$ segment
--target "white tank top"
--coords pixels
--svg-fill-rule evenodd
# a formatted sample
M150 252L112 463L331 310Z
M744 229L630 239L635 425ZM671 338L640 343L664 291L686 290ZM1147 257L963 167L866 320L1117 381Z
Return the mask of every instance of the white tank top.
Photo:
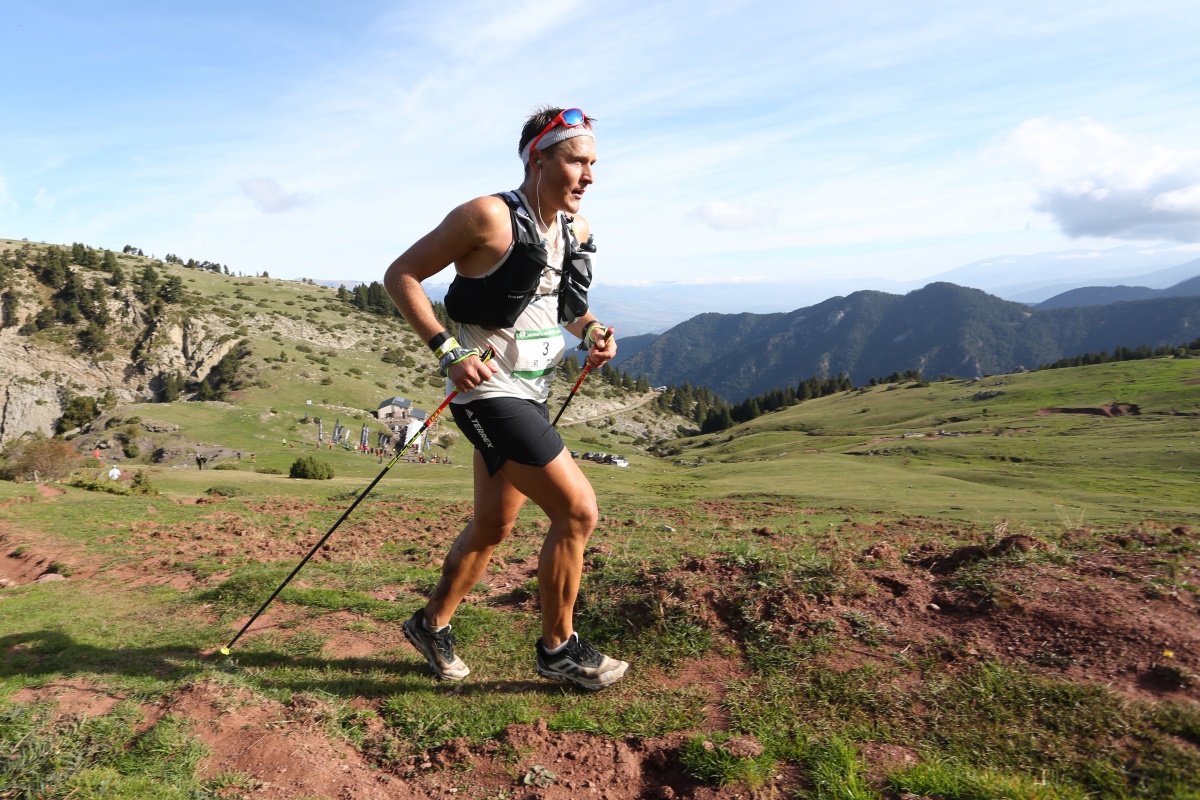
M566 244L562 224L562 215L558 214L545 236L548 253L548 266L543 269L535 297L517 318L511 328L489 330L472 324L460 324L458 338L463 347L485 349L493 346L496 354L493 362L501 371L472 391L460 393L452 402L460 404L491 397L517 397L543 402L547 400L554 370L565 353L565 342L558 321L558 291ZM485 274L490 274L503 265L513 250L511 243L508 252ZM537 219L527 198L518 191L518 195L530 216ZM455 388L447 380L447 394Z

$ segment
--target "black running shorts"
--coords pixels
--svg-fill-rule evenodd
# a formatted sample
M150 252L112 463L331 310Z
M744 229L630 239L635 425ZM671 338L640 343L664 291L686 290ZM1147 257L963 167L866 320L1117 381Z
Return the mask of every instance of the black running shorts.
M489 476L494 476L506 461L511 460L519 464L538 467L546 466L561 453L564 447L562 439L550 423L548 405L533 400L510 397L493 397L462 404L451 403L450 409L457 425L476 449L482 454Z

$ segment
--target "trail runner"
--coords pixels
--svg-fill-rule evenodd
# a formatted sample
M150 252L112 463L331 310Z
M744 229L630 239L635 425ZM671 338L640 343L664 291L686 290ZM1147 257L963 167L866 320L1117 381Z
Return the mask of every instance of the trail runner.
M402 625L404 633L441 679L460 680L470 672L456 652L451 620L459 604L482 577L494 550L510 533L521 507L531 498L547 515L551 524L540 553L538 579L542 613L542 634L536 645L535 668L544 677L597 691L624 678L628 663L601 654L574 631L573 612L582 574L585 546L598 518L595 493L550 423L547 401L554 370L566 350L559 324L588 345L588 361L596 369L616 355L615 331L600 324L587 308L586 293L591 277L589 225L578 212L584 193L592 183L596 157L592 121L581 110L544 107L525 122L518 145L525 176L518 190L474 199L456 208L433 230L409 248L388 268L383 285L404 317L435 354L451 388L461 391L449 406L456 422L473 446L474 515L453 544L443 564L442 576L427 603ZM453 264L456 273L445 300L448 313L460 325L457 342L438 320L420 283ZM486 363L475 354L493 346L496 358Z

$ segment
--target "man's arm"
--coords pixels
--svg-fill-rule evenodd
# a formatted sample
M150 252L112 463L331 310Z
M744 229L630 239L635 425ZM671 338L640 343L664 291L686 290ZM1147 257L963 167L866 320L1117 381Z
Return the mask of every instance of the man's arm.
M455 209L432 231L420 239L390 265L384 276L384 286L395 305L421 339L427 343L445 331L421 285L422 281L440 272L454 262L464 267L464 272L483 271L489 267L484 262L498 246L505 233L511 238L506 206L496 198L478 198ZM474 357L450 367L450 378L461 390L472 390L499 369ZM497 204L504 207L502 218L498 211Z

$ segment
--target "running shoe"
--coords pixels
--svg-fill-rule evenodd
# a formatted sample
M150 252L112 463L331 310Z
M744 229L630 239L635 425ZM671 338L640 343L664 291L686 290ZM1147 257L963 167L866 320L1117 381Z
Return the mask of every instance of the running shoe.
M573 633L565 647L556 653L548 654L540 639L537 643L536 669L539 674L552 680L569 683L590 691L596 691L610 686L623 678L629 666L627 662L614 659L600 653L590 644L580 639L577 633Z
M444 680L460 680L466 677L470 671L463 661L454 654L455 638L449 625L437 632L428 630L425 620L424 608L417 610L402 626L403 633L410 643L424 656L435 675Z

